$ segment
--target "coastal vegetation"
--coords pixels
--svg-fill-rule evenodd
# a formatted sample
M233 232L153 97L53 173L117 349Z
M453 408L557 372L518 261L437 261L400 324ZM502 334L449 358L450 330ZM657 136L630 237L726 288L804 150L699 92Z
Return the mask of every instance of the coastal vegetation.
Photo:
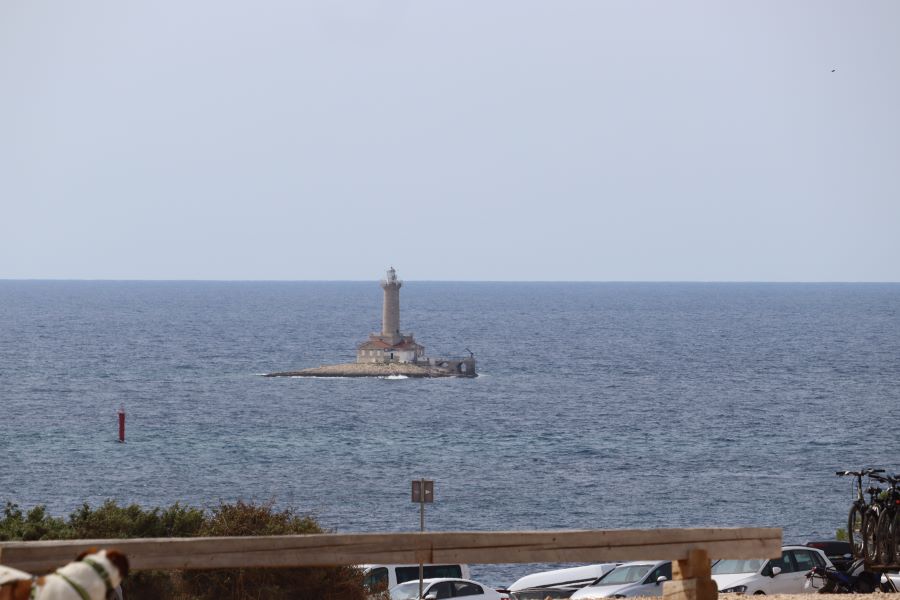
M312 517L300 514L294 509L277 510L272 502L257 504L243 502L223 503L210 510L176 504L166 507L144 508L135 504L121 506L110 499L95 509L85 503L66 518L54 517L41 505L25 510L13 503L7 503L0 519L0 541L23 541L73 539L89 539L313 534L326 532ZM137 571L129 576L123 586L128 600L168 598L179 600L208 600L226 598L234 600L300 598L363 600L365 596L361 572L352 566L322 568L240 569L200 571Z

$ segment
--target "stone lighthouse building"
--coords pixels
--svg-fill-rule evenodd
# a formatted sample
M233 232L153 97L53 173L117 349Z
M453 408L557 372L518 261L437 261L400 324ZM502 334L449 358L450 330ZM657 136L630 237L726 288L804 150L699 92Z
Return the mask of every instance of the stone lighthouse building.
M475 356L470 350L468 357L449 357L445 358L425 357L425 348L416 342L412 333L402 333L400 327L400 290L403 284L398 278L395 270L392 266L380 283L383 290L382 324L380 333L371 333L367 340L357 346L356 362L310 368L300 370L269 373L266 377L375 377L384 378L477 377Z
M400 333L400 306L399 297L402 281L398 279L395 269L391 267L387 272L385 279L381 281L381 286L384 292L382 318L382 328L380 333L373 333L369 335L369 339L357 347L357 363L389 363L393 362L414 363L424 358L424 347L416 343L412 333L404 334Z

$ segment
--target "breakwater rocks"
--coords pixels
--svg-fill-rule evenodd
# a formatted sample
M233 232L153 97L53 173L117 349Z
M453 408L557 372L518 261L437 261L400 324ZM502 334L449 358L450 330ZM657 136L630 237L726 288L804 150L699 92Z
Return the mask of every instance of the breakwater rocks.
M264 377L399 377L420 378L443 377L476 377L474 361L465 360L443 361L433 364L399 363L351 363L323 366L295 371L268 373Z

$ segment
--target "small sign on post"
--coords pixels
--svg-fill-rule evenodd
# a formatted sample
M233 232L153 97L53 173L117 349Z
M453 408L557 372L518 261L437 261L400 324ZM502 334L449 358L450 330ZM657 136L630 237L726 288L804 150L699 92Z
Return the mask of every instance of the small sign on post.
M423 478L419 480L413 480L411 498L413 503L420 503L420 531L424 531L424 508L426 503L433 503L434 499L434 480L427 480ZM419 598L423 596L424 565L419 562Z
M412 503L433 503L434 497L434 481L422 479L420 480L412 480Z

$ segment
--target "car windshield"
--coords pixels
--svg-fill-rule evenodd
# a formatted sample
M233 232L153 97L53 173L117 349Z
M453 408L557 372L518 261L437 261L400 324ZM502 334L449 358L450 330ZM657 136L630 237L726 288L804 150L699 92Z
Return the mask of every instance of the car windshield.
M419 581L415 580L400 584L392 588L389 593L391 600L413 600L418 597L419 589Z
M591 584L592 586L615 585L634 583L641 580L654 566L654 564L641 564L637 565L623 565L615 568Z
M727 574L750 573L756 573L762 566L764 561L757 559L749 559L747 560L721 560L715 563L712 568L712 574Z

